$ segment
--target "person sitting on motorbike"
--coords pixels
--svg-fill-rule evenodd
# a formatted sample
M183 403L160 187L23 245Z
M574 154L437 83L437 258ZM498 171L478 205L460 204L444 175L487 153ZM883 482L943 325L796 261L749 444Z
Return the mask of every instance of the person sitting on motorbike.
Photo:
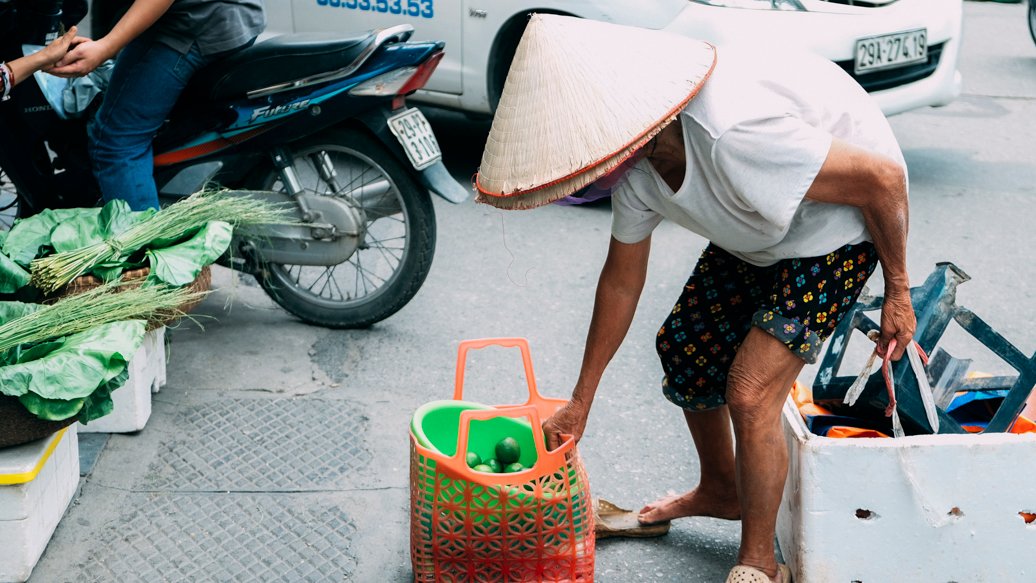
M661 394L682 411L701 462L699 487L645 506L637 518L647 524L696 515L742 520L740 549L727 583L788 583L791 572L774 557L775 526L788 468L788 454L779 419L788 393L805 364L817 361L823 343L852 306L879 261L885 278L878 353L900 359L916 328L906 266L908 203L905 159L891 129L877 105L852 78L830 61L799 51L761 52L753 47L719 47L670 33L552 15L533 15L526 29L504 87L476 180L480 201L502 208L523 209L554 202L604 178L612 185L612 236L598 285L581 368L569 402L542 425L551 450L567 436L580 440L602 375L630 328L646 279L653 231L665 220L709 240L654 343L662 367ZM628 395L631 408L644 411L638 395ZM683 251L668 241L661 251L670 254Z
M77 29L74 25L66 33L35 53L5 62L0 62L0 99L4 100L8 99L12 88L38 71L48 71L66 55L76 35Z
M152 140L193 74L206 65L252 44L266 26L262 0L135 0L109 33L97 40L78 37L70 51L50 72L58 76L73 77L85 75L106 61L118 55L109 85L97 113L88 126L90 151L93 166L104 200L123 199L135 210L159 207L159 201L153 175Z

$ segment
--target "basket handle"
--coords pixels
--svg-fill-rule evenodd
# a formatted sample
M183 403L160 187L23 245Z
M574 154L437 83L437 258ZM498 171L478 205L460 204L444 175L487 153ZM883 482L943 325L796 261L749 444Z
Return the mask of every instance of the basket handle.
M525 405L498 409L461 411L459 422L459 428L456 453L451 457L422 448L422 454L435 458L437 463L455 477L488 485L502 485L528 481L553 472L567 463L567 454L576 446L573 436L565 436L566 440L556 450L548 451L545 444L539 412L535 406ZM472 420L486 420L502 416L517 418L528 417L532 423L533 438L537 454L536 467L517 472L502 474L492 474L475 471L467 465L466 458Z
M529 398L526 404L531 405L539 405L545 400L540 394L537 388L532 363L530 348L526 339L515 337L511 338L492 338L465 340L459 343L455 383L454 400L463 400L464 382L468 350L477 350L492 346L511 348L516 347L520 349L529 392Z

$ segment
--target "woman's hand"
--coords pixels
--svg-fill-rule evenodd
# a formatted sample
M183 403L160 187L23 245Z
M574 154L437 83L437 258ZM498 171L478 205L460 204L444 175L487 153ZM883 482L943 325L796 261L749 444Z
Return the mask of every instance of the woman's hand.
M886 356L891 340L895 339L896 345L891 355L891 360L900 360L913 338L916 327L916 319L910 297L909 290L891 292L886 288L881 315L881 332L877 347L878 355Z
M590 408L574 401L570 401L544 422L542 426L546 440L547 449L552 451L558 448L565 440L561 435L571 435L577 443L580 440L586 424Z
M65 57L69 50L75 43L77 31L77 26L72 26L65 34L53 41L37 53L40 59L40 69L46 71ZM81 37L78 38L85 40Z
M35 53L13 60L7 63L14 78L14 83L19 83L30 77L37 71L42 70L47 71L67 54L70 47L75 44L77 28L73 26L66 33Z
M89 73L106 61L114 56L116 51L110 49L105 39L95 41L82 37L77 37L73 43L73 48L51 68L47 72L53 75L66 78L81 77Z

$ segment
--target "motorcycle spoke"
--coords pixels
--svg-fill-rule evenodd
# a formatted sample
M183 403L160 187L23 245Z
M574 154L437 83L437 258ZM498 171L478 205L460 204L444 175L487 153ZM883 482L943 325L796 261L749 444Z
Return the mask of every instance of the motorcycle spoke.
M337 266L333 266L330 270L332 273L329 279L333 283L334 287L337 291L340 298L344 300L351 299L341 288L336 278L333 277L333 272Z
M308 292L313 292L315 286L323 280L326 288L326 280L330 271L330 268L325 268L321 273L321 275L315 278L312 284L311 284L306 288ZM321 291L314 294L319 296L322 295L323 287L321 287Z
M298 271L296 275L294 275L294 283L296 287L302 286L301 285L302 266L298 266ZM294 267L290 266L288 272L290 276L294 270Z
M405 251L405 248L391 248L379 242L375 242L368 245L370 248L378 250L383 258L385 258L387 263L397 265L402 261L403 252ZM398 256L392 253L393 249L399 252ZM392 260L389 260L390 256Z
M362 262L360 257L358 256L354 265L357 271L358 279L362 281L364 285L364 296L367 292L367 283L376 288L388 280L380 277L372 271L367 269L362 266Z

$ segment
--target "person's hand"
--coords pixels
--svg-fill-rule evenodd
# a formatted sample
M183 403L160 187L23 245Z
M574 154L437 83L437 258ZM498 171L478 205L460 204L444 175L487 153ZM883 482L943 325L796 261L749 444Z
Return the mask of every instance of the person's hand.
M76 37L72 43L73 47L54 66L46 71L53 75L66 78L81 77L91 72L107 60L113 57L114 53L103 39L95 41L82 37Z
M906 349L912 340L916 327L916 319L910 297L909 290L892 292L886 290L881 313L881 331L877 349L878 354L884 357L887 353L891 340L895 339L896 345L891 355L892 360L897 361L902 357Z
M37 53L40 59L40 68L45 71L60 61L68 52L71 47L74 46L77 32L77 26L72 26L65 34L53 41Z
M589 412L589 407L586 407L575 401L570 401L542 424L548 450L552 451L558 448L565 440L561 435L571 435L578 444L584 430Z

